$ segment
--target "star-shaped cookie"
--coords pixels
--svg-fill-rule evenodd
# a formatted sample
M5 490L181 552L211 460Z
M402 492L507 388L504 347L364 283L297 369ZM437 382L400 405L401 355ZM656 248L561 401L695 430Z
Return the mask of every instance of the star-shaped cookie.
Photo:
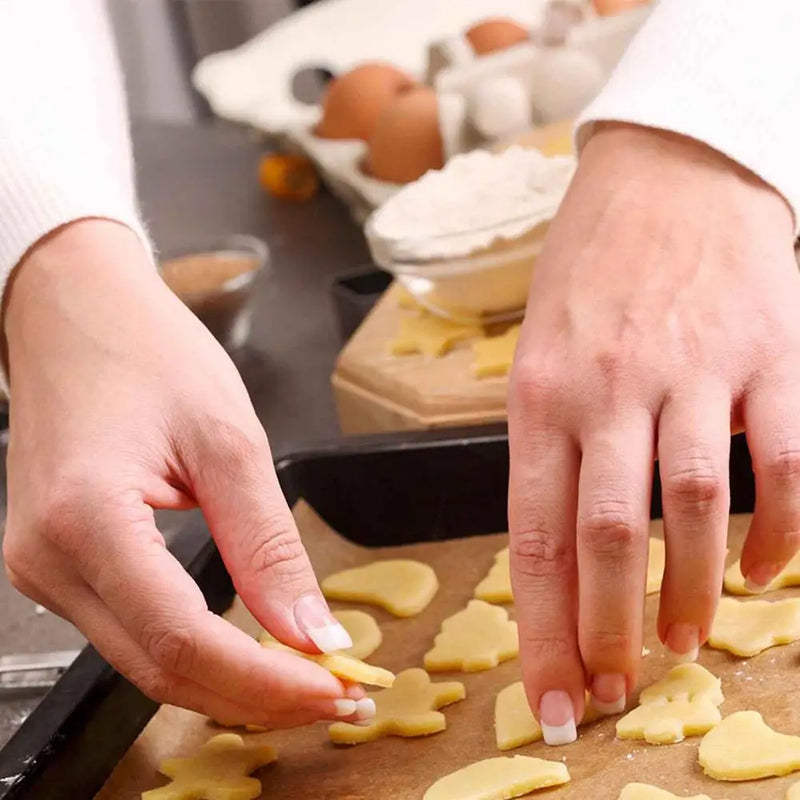
M465 340L485 336L482 327L478 325L457 323L431 314L424 314L417 316L405 316L400 319L400 331L389 347L393 355L405 355L419 353L434 357L441 357L451 350L456 343Z
M481 378L507 375L511 368L521 329L521 325L513 325L504 334L479 340L472 343L473 358L473 372L476 378Z
M445 716L438 709L464 699L466 695L465 686L459 682L432 682L425 670L414 668L399 673L392 688L368 694L375 701L376 715L366 724L357 725L343 722L333 723L329 729L330 738L333 743L352 745L370 741L387 736L415 737L428 735L444 730L446 726Z

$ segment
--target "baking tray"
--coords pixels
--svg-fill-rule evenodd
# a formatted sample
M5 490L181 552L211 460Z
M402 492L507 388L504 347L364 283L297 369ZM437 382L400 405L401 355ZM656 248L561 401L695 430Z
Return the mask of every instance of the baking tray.
M381 546L492 533L506 528L506 491L508 476L508 448L505 427L493 426L486 429L365 437L301 452L277 461L277 472L290 504L304 497L332 526L360 545ZM90 800L101 786L158 707L115 672L89 646L0 753L0 800ZM214 612L226 609L233 596L232 584L199 514L194 514L171 548L200 586ZM731 454L731 509L735 514L754 510L754 481L744 437L734 437ZM655 518L661 515L660 487L656 478L651 514Z

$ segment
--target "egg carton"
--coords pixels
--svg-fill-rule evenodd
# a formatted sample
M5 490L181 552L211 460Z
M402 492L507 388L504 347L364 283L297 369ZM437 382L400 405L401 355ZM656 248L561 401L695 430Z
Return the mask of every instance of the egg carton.
M501 135L510 134L508 117L493 126L496 109L487 108L493 95L486 87L502 85L518 102L524 96L530 104L527 115L512 121L519 130L524 119L536 124L554 116L543 95L546 85L531 76L546 73L558 49L525 44L477 58L462 35L452 35L485 17L509 16L534 30L542 21L546 0L403 0L402 4L388 0L319 0L268 29L238 49L205 57L193 71L193 83L219 117L248 125L268 135L285 139L313 160L329 187L349 206L359 221L403 187L373 178L363 170L367 144L358 140L328 140L313 135L321 112L319 105L300 102L293 96L292 85L297 73L307 67L324 68L337 75L371 59L395 64L420 80L432 80L438 96L440 125L447 158L464 150L490 146ZM591 91L598 90L649 10L647 6L612 17L588 17L568 33L567 49L597 63L602 80L595 76ZM482 104L475 83L485 81ZM573 0L586 9L589 0ZM551 91L558 100L560 89Z

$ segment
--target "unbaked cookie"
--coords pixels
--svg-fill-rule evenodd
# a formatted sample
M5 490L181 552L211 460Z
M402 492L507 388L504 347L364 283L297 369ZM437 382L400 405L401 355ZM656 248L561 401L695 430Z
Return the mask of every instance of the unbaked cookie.
M494 563L486 576L477 586L475 592L475 598L491 603L504 604L513 602L510 575L510 553L507 546L496 554Z
M706 735L701 742L698 755L700 765L708 776L721 781L744 781L789 774L800 769L800 737L778 733L767 726L760 714L754 711L742 711L725 718L717 727Z
M542 740L543 736L542 730L528 703L523 683L519 681L506 687L498 693L495 704L495 735L498 749L504 751ZM587 703L581 725L590 724L603 716L589 702L589 696L587 692Z
M571 779L565 763L517 755L512 757L496 757L473 763L436 781L424 794L423 800L510 800L538 790L565 784Z
M424 655L424 664L426 669L433 672L444 672L457 671L472 672L486 670L517 656L519 651L517 623L508 619L508 612L502 607L489 604L481 600L471 600L465 609L448 618L442 623L441 631L435 638L433 648Z
M648 558L646 588L646 594L649 595L660 591L665 567L666 554L664 541L655 537L650 537L648 547Z
M340 652L358 659L365 659L377 650L382 641L382 632L374 618L365 612L355 609L350 610L338 610L332 612L337 621L342 625L350 636L353 643L352 647Z
M772 601L760 600L742 601L731 598L722 598L710 631L708 643L711 647L727 650L737 656L748 657L753 656L773 646L788 644L800 639L800 598Z
M521 329L521 325L512 325L504 334L478 340L472 343L473 359L473 374L479 379L487 377L501 377L507 375L511 368Z
M694 663L677 665L663 678L641 692L639 705L617 722L616 729L617 737L621 739L642 739L651 744L673 744L681 741L687 736L702 735L721 722L721 715L718 708L724 700L719 679L699 665Z
M706 794L689 797L679 796L665 790L649 785L641 783L632 783L625 786L620 793L618 800L712 800Z
M465 340L484 336L483 328L478 325L457 323L429 313L416 316L405 316L400 319L400 332L390 345L390 352L394 355L404 355L420 353L434 357L441 357L451 350L456 343Z
M432 682L426 672L420 669L409 669L398 674L393 688L368 695L375 701L376 713L369 723L357 725L343 722L333 723L329 729L330 738L334 743L353 745L392 735L404 737L415 737L429 735L444 730L446 726L445 716L438 709L464 699L466 695L465 686L459 682Z
M765 587L764 592L774 591L783 588L800 585L800 552L798 552L782 571ZM745 584L745 579L742 574L740 561L737 561L726 570L724 581L724 586L727 592L736 595L751 595Z
M141 793L142 800L253 800L261 795L262 787L260 780L249 776L255 771L276 760L276 751L269 745L253 743L244 744L243 738L231 732L213 737L201 748L195 757L168 759L160 764L159 771L172 780L167 786Z
M381 607L398 617L408 617L416 615L426 608L438 590L438 580L434 571L429 565L410 559L392 559L370 563L364 566L345 570L328 576L321 585L324 595L330 600L363 603Z
M343 653L317 654L309 654L296 650L278 642L267 634L261 637L261 643L264 648L286 651L318 664L335 676L343 680L375 686L386 687L391 687L395 679L394 674L388 670L368 664Z

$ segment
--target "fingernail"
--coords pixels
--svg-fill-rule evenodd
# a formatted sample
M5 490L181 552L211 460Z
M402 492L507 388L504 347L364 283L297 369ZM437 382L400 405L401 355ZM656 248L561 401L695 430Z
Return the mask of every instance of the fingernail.
M356 701L350 699L340 698L332 701L334 712L334 716L341 717L348 717L354 715L357 710L357 705Z
M665 644L673 660L677 663L685 663L697 661L699 653L700 636L698 626L682 623L675 623L668 629Z
M779 573L780 569L779 565L771 564L763 564L751 569L745 579L745 587L747 591L756 594L760 594L766 591L770 584Z
M376 706L375 701L371 698L363 698L360 700L356 701L356 717L358 721L371 721L374 717L376 713Z
M604 715L609 716L620 714L625 710L627 700L626 693L626 680L622 674L600 674L593 677L591 692L591 705L599 712Z
M296 623L302 632L306 634L322 653L328 653L353 647L352 639L342 625L333 617L324 600L321 596L314 594L306 594L296 600L294 606L294 615Z
M559 690L552 690L544 694L540 700L539 711L540 723L544 740L546 744L553 746L565 745L577 741L577 732L573 705L569 693Z

